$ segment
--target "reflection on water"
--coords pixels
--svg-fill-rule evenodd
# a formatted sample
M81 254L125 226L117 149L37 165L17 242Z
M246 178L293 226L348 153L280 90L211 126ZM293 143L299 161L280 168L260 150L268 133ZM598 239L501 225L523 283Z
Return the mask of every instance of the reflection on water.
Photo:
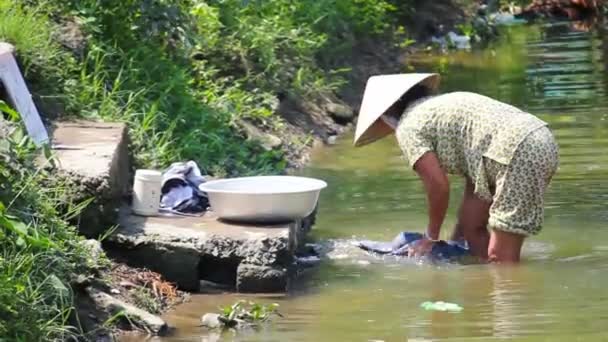
M601 31L577 32L565 24L509 28L499 42L485 50L471 53L458 52L447 56L420 55L410 61L419 71L438 70L444 74L443 91L464 90L479 92L526 109L550 123L560 145L561 166L547 197L546 223L542 234L527 242L524 249L524 264L519 267L499 268L484 266L433 266L395 260L382 260L353 249L348 243L350 238L390 239L400 230L421 230L426 223L424 194L420 183L402 160L393 138L389 138L361 149L351 148L351 137L346 137L334 148L319 151L313 165L304 173L325 179L331 184L323 194L315 237L330 246L332 259L327 261L289 296L270 299L279 302L286 318L257 333L223 337L227 340L258 341L423 341L447 339L459 341L513 338L520 340L602 340L608 338L603 322L608 318L608 293L603 289L608 277L608 215L607 150L608 146L606 53L608 44ZM236 296L198 297L166 317L179 328L176 335L163 341L209 341L218 339L196 327L200 314L236 300ZM418 306L426 300L454 301L465 308L458 314L424 311ZM461 190L460 180L454 179L449 219L442 231L447 237Z

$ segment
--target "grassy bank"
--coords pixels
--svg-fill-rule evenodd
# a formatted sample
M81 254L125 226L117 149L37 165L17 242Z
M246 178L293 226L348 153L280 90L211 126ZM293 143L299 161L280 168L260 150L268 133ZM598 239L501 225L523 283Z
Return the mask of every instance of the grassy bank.
M379 35L397 27L397 16L408 6L402 3L398 6L387 0L324 1L244 1L240 0L218 1L183 0L149 1L138 0L28 1L0 0L0 37L14 44L25 67L28 80L46 117L88 117L124 121L130 124L138 162L142 165L159 167L176 160L193 159L212 172L231 175L281 171L287 165L281 149L268 151L246 137L242 123L246 121L280 136L286 123L277 112L280 101L286 97L314 100L337 89L342 83L341 74L348 69L326 70L320 61L330 61L332 56L349 53L357 37Z
M81 244L75 230L65 222L66 217L55 211L58 197L63 189L43 187L44 182L49 175L37 168L34 163L37 153L21 129L16 128L0 142L0 319L0 336L3 340L18 341L34 341L60 339L77 333L77 331L67 328L65 324L71 312L72 302L72 292L69 284L75 274L88 275L91 264L89 254ZM0 109L9 112L4 103L0 102Z

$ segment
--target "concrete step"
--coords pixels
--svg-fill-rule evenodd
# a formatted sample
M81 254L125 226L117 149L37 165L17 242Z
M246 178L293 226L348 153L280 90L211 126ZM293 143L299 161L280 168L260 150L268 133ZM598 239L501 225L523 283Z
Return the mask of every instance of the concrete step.
M167 279L178 284L181 289L192 291L199 291L200 281L225 285L239 292L283 292L287 289L295 252L302 243L304 236L308 230L307 223L295 222L273 225L256 226L220 221L210 211L201 217L167 216L145 217L133 215L128 208L124 208L121 213L120 226L105 242L106 248L113 256L134 266L147 267L161 274Z
M52 185L62 187L66 189L63 201L65 206L78 203L93 198L93 202L89 205L73 223L77 225L81 233L89 238L97 238L105 231L117 223L119 210L124 200L130 192L132 174L128 144L127 127L122 123L104 123L88 121L75 121L73 122L60 122L55 124L52 131L52 148L58 164L59 176Z
M201 291L201 283L214 284L241 292L284 292L288 289L296 251L303 245L304 239L314 220L314 214L305 220L277 225L265 225L257 226L222 222L210 212L201 217L167 216L145 217L133 215L126 199L130 193L133 175L128 147L127 128L122 124L80 121L57 123L52 133L52 146L58 162L59 175L56 186L63 186L66 190L64 204L81 202L91 198L95 199L73 223L77 225L81 233L89 238L98 238L114 225L118 227L103 243L111 257L135 267L143 267L157 272L184 290Z

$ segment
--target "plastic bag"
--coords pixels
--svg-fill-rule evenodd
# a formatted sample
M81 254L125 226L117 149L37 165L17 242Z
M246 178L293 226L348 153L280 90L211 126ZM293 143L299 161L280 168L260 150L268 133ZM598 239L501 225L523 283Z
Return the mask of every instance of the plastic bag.
M441 301L434 302L426 301L421 304L421 307L425 309L425 310L453 312L460 312L464 309L459 305L454 303L450 303Z

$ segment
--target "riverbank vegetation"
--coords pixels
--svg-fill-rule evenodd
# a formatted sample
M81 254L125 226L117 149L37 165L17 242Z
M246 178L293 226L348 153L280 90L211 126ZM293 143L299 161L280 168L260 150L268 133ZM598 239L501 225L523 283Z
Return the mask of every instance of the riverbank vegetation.
M326 69L334 55L349 54L357 39L392 32L401 32L399 39L407 40L406 31L399 24L399 18L409 13L412 1L370 0L342 1L244 1L240 0L218 1L184 0L148 1L141 0L30 1L0 0L0 38L14 44L36 98L47 117L80 117L129 122L139 164L158 167L177 160L194 159L211 171L227 174L240 174L281 171L287 164L280 149L268 150L248 138L242 122L248 122L280 136L285 122L277 112L281 99L292 97L313 101L338 89L343 83L344 68Z
M49 175L35 166L36 150L21 128L14 128L7 131L0 144L0 319L0 336L3 340L20 341L35 341L59 339L75 334L74 330L66 328L65 324L70 316L72 304L72 292L69 287L72 277L76 274L86 275L94 265L75 230L66 223L66 216L59 214L56 210L58 196L63 189L43 187L44 181ZM5 103L0 102L0 109L18 120L18 115L8 108Z
M112 320L104 317L107 312L101 312L88 304L77 305L78 299L82 298L86 288L107 287L120 291L120 298L156 313L180 302L185 296L172 285L162 280L158 274L145 270L136 270L125 265L113 263L104 256L98 241L84 239L68 222L79 214L87 203L71 203L66 206L65 198L68 188L56 181L51 166L56 162L48 151L39 151L19 124L19 115L4 102L0 100L0 112L6 113L6 119L1 122L0 143L0 340L17 341L89 340L92 336L104 336L124 322L114 316ZM97 324L89 324L91 319L97 320Z

